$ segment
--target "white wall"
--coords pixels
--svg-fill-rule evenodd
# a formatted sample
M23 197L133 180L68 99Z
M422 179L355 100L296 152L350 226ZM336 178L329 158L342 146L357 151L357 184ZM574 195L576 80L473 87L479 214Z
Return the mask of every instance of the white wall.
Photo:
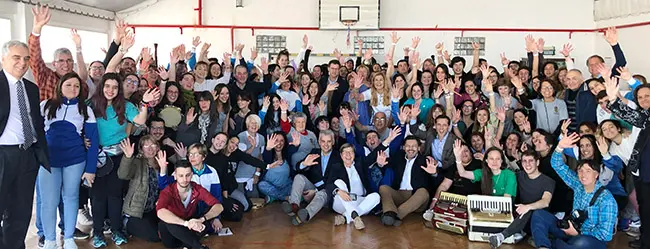
M11 40L19 40L27 43L28 36L31 32L33 24L33 16L31 12L32 5L10 1L0 1L0 17L10 19L11 21ZM111 22L107 20L68 13L56 10L51 10L51 19L48 25L66 28L71 28L102 33L107 33L110 29ZM96 53L89 53L86 49L97 48L98 44L93 44L83 43L84 35L81 34L82 39L82 44L85 48L84 55L89 54L98 54ZM43 37L43 42L47 42L47 39L63 39L70 40L69 36L64 37ZM96 60L103 60L103 58L94 58L95 56L84 56L87 63ZM43 54L52 54L55 48L52 48L46 51L44 46ZM30 71L28 72L27 78L33 79ZM101 47L107 47L108 41L106 41ZM74 49L72 42L70 42L71 45L67 48ZM45 58L52 56L43 56ZM48 64L50 61L46 61Z
M619 39L619 43L625 55L630 72L634 74L641 74L647 77L650 77L650 64L648 58L650 51L648 48L648 44L650 44L650 26L640 26L642 27L637 27L622 29L618 30ZM630 16L630 17L605 20L597 22L599 28L618 25L650 21L650 14L643 14L645 15ZM611 47L604 41L596 43L595 51L599 54L611 56L609 66L614 62L613 55L611 51Z
M568 1L564 0L551 0L533 6L529 2L516 0L488 1L463 0L445 1L413 0L383 0L381 4L380 19L382 28L400 27L447 27L451 28L472 27L562 28L589 29L595 28L593 17L593 1L589 0ZM235 1L204 1L204 25L273 26L285 26L318 27L318 0L277 0L273 1L245 0L243 8L235 8ZM200 35L204 40L212 43L210 56L220 56L223 52L231 50L230 29L185 30L181 37L179 29L166 29L136 28L137 40L145 44L151 44L155 41L159 42L159 54L161 62L167 62L169 48L182 41L189 47L192 35ZM127 22L134 24L196 24L196 1L180 0L165 0L143 10L126 16ZM278 34L287 36L287 47L292 52L297 52L300 46L302 34L308 34L315 53L331 53L335 47L346 53L352 53L353 48L345 46L347 31L307 31L255 30L255 34ZM465 32L463 36L486 36L486 57L490 63L496 64L500 62L499 53L504 52L511 59L525 57L524 40L525 33ZM434 53L434 43L444 42L451 53L454 37L460 36L460 32L398 32L402 38L397 46L396 57L403 56L402 48L410 45L411 37L420 36L422 40L419 50L424 56ZM576 48L573 55L579 62L593 53L595 33L574 33L571 41ZM546 46L555 46L559 54L562 44L569 41L569 33L538 33L532 35L546 38ZM234 30L235 41L246 44L245 56L249 54L249 49L255 42L251 30ZM390 45L389 31L360 31L358 35L385 35L387 45ZM326 62L331 58L311 57L312 64ZM587 70L583 63L577 63L580 69ZM564 13L562 9L571 9L570 15ZM166 35L162 37L153 34L162 32ZM383 56L377 56L379 60L383 60ZM353 30L351 37L357 35ZM460 10L455 6L463 6ZM139 51L139 47L132 50Z

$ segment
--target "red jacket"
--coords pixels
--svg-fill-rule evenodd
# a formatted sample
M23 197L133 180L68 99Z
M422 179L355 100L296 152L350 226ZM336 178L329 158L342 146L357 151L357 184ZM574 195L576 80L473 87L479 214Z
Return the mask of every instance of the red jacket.
M216 198L215 198L204 188L200 185L194 182L190 182L191 190L190 202L186 209L184 206L178 191L176 182L174 182L161 191L156 206L156 210L167 209L180 218L186 220L192 218L195 214L198 205L198 201L202 201L210 207L220 203Z

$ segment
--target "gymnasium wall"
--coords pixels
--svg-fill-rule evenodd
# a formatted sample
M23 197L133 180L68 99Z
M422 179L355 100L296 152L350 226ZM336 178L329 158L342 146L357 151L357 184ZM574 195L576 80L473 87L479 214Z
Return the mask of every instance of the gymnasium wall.
M428 28L437 26L441 28L521 28L558 29L593 29L596 25L593 19L593 1L585 0L574 1L552 0L532 4L528 1L507 0L497 1L458 0L452 1L407 0L381 0L380 5L380 28ZM221 1L203 0L203 25L267 26L288 27L318 27L319 4L317 0L244 0L242 9L235 7L235 1ZM192 35L200 35L203 40L211 43L210 56L220 57L223 52L231 50L230 29L183 29L183 35L179 28L136 28L137 43L136 48L145 45L152 47L153 42L159 42L159 51L167 51L181 41L190 47ZM129 13L117 13L132 24L197 24L196 0L165 0L143 9ZM287 36L287 46L290 52L298 52L303 34L309 35L311 43L314 47L313 53L331 53L335 47L346 53L353 53L353 48L346 45L347 31L289 30L268 30L256 29L253 34L283 35ZM464 36L486 36L486 59L496 65L500 60L499 53L504 51L509 59L518 59L525 57L524 38L530 32L463 32ZM543 36L546 41L546 46L555 46L557 50L557 58L563 44L569 41L574 44L575 50L573 54L577 61L581 62L594 53L596 44L605 42L594 33L573 33L570 40L568 31L553 33L531 33L536 37ZM444 42L448 50L453 50L454 37L461 36L461 31L401 31L397 33L402 37L397 47L395 57L403 57L403 47L410 46L412 37L419 35L422 39L418 50L424 55L434 54L436 42ZM256 42L251 29L235 29L234 34L234 42L246 44L245 57L250 54L249 48ZM351 39L358 34L362 36L385 36L386 46L390 45L389 31L351 31ZM311 64L327 62L332 57L311 57ZM160 53L160 62L168 61L168 55ZM578 63L580 69L587 70L583 63ZM383 55L378 55L377 59L383 62ZM132 49L133 57L138 49Z

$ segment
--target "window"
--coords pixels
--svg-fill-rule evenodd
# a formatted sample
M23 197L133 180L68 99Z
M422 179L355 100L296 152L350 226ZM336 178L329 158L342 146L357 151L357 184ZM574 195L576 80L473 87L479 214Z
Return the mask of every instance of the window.
M70 29L66 28L50 26L43 27L41 36L48 41L41 40L41 47L43 60L47 63L51 63L54 59L53 54L56 49L64 47L70 49L73 54L75 53L75 45L71 38ZM88 64L93 61L98 60L102 61L105 56L101 49L108 49L108 38L107 34L82 30L78 30L79 35L81 36L83 53L85 62Z
M11 40L12 35L11 32L12 32L11 25L11 21L8 19L0 18L0 44L3 44Z

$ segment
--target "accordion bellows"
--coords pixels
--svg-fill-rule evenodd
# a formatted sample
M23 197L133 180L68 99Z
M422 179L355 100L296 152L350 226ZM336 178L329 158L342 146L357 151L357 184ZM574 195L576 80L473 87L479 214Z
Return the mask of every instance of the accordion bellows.
M441 192L439 199L434 208L434 223L436 228L447 231L459 234L464 234L467 230L467 221L468 217L467 206L467 198L466 196L454 194L446 192Z

